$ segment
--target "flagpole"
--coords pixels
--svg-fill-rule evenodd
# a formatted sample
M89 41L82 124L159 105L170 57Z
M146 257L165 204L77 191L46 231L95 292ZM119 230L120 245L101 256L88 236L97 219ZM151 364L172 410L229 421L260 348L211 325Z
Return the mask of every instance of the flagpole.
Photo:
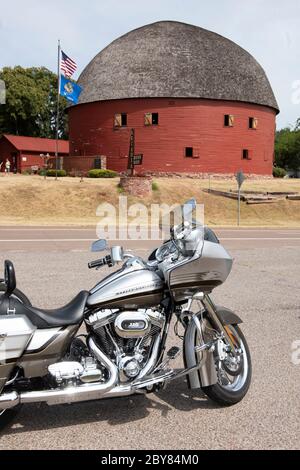
M57 98L57 103L56 122L56 149L55 153L56 171L56 175L55 179L57 180L58 162L58 149L59 129L59 109L60 89L60 71L61 51L61 47L60 40L58 40L58 79Z

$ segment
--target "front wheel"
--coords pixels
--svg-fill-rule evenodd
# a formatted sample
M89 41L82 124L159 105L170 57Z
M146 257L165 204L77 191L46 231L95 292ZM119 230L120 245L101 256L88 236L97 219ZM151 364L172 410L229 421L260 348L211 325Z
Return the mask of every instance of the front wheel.
M220 356L217 347L214 354L215 356L215 362L218 380L217 384L205 387L202 387L203 392L212 400L223 406L231 406L241 401L245 396L250 386L252 374L252 368L250 352L245 338L239 327L234 325L228 325L226 328L228 333L236 346L237 355L236 357L229 352L226 355L225 359L220 360Z

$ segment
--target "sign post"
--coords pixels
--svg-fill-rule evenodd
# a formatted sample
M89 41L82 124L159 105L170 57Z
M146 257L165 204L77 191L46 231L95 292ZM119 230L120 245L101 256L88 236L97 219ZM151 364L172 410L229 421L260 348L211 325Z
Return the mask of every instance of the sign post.
M134 161L135 143L135 130L131 128L130 141L129 155L128 162L128 168L130 175L130 176L134 176Z
M130 176L134 176L134 167L138 165L142 165L143 161L143 154L141 154L135 155L135 130L131 128L130 143L129 153L128 164L128 168Z
M241 200L241 189L242 185L246 178L241 169L236 175L236 179L238 186L238 210L237 225L240 226L240 218Z

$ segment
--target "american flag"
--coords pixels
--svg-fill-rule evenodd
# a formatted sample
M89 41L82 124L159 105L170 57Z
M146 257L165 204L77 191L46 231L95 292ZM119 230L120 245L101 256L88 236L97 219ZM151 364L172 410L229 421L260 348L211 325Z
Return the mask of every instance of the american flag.
M74 61L70 58L62 51L61 50L62 55L61 64L61 71L65 77L70 78L74 73L77 69L77 65L75 61Z

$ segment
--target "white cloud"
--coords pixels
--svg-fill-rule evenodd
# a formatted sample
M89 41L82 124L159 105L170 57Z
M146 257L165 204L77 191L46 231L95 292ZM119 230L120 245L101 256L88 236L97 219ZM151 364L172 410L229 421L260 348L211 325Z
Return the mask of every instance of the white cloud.
M11 2L0 0L0 42L1 46L0 67L7 65L37 66L44 65L56 71L57 39L61 39L63 47L69 55L77 60L80 70L105 46L114 39L134 28L159 20L172 19L194 24L217 32L231 39L249 51L265 69L270 80L281 109L281 113L278 118L279 127L295 122L300 115L300 104L294 104L291 97L293 92L292 84L300 78L299 56L300 32L299 24L300 16L300 2L296 0L252 0L248 2L237 0L171 0L144 2L137 0L112 0L108 1L92 0L54 0L50 1L30 0L15 0Z

